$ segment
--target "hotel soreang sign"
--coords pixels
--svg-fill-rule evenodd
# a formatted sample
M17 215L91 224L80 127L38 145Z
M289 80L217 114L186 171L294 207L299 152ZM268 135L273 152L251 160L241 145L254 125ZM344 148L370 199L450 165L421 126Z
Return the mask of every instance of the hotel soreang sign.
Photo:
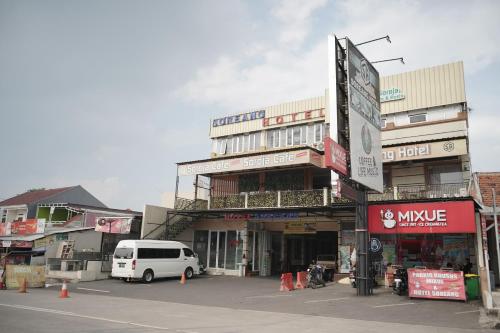
M409 292L408 296L412 298L445 299L466 301L463 273L462 271L448 271L424 269L408 269L408 278Z
M413 234L436 233L476 233L473 201L451 201L449 202L415 203L407 204L370 205L368 208L368 229L371 234Z
M311 164L322 168L323 156L309 149L300 150L244 157L227 159L217 159L210 161L187 164L179 165L178 171L180 176L186 176L200 174L210 174L244 170L248 170L284 166L304 164Z
M324 107L319 109L309 110L300 112L296 112L289 114L281 115L270 117L264 118L262 122L262 126L265 127L277 125L280 125L310 120L317 118L325 118L325 111Z
M465 139L459 139L457 140L453 140L416 144L383 148L382 154L383 162L390 162L419 159L424 158L436 158L450 156L455 156L467 154L466 141Z
M220 118L214 119L212 122L212 127L216 127L221 126L248 121L261 119L265 118L265 110L260 110L258 111L254 111L240 114L231 116L228 116Z

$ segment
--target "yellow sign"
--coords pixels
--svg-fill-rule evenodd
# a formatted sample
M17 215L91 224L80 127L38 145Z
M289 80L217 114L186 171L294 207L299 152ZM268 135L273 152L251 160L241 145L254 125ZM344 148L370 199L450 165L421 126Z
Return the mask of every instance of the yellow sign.
M44 266L15 265L6 265L6 285L8 289L17 289L22 283L25 277L27 279L28 287L33 288L39 288L45 286L45 270Z
M294 221L292 222L286 222L284 232L284 234L314 234L317 232L316 227L316 222Z

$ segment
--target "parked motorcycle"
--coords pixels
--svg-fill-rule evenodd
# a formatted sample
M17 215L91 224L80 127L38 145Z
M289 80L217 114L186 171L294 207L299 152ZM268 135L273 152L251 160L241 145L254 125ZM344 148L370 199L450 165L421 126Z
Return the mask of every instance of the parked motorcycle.
M372 265L369 269L368 273L369 277L369 287L372 288L377 286L378 284L376 280L376 274L375 270L373 266ZM356 275L356 269L355 267L350 270L349 275L350 283L353 288L357 288Z
M310 266L311 267L307 270L308 274L307 277L308 287L314 289L319 285L324 287L326 286L325 282L323 278L324 271L324 267L318 264L314 264Z
M349 277L350 283L353 288L356 288L356 270L357 269L353 268L349 271Z
M407 291L408 287L408 278L407 271L406 269L402 267L398 267L394 275L393 291L399 295L401 296L402 295Z

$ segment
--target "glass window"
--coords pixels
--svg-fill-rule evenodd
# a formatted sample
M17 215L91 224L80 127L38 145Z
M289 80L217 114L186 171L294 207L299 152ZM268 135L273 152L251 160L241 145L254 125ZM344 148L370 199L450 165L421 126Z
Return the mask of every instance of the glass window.
M274 145L274 130L271 130L267 131L267 148L272 148Z
M198 254L200 263L204 265L204 267L207 267L208 241L208 231L206 230L195 230L194 233L194 242L193 246L194 250Z
M184 256L187 257L195 257L195 255L193 251L191 249L187 248L183 248Z
M446 165L434 166L430 167L430 184L459 184L464 182L462 169L460 165L457 164L453 165Z
M239 136L236 138L238 142L238 152L242 152L244 151L243 148L243 136L239 135L241 136Z
M323 138L322 132L323 128L321 123L318 123L314 125L314 142L321 142Z
M225 138L223 139L219 139L218 144L219 142L219 146L218 153L222 155L226 153L227 139Z
M233 138L228 138L227 141L227 146L226 150L227 154L232 154L233 152Z
M426 114L424 113L420 114L409 115L409 120L410 124L415 123L421 122L425 122L426 120Z
M285 147L286 145L286 128L283 128L278 130L280 134L279 136L280 138L280 142L279 146L281 147Z
M293 145L293 128L287 128L287 146L289 146Z
M158 248L139 248L137 258L140 259L170 259L179 258L180 254L180 249Z
M133 255L133 248L116 248L114 255L114 258L119 259L132 259Z
M299 145L300 143L300 139L301 135L300 130L301 132L300 126L297 126L293 128L293 145Z
M236 231L228 231L227 234L227 242L226 265L226 269L236 269L236 251L238 247L238 242L237 238Z
M247 134L243 136L243 151L245 152L249 151L249 148L250 136Z
M385 118L381 118L381 128L385 128L386 126L386 119Z
M307 127L308 126L305 125L301 126L301 132L300 143L303 144L307 144Z
M259 131L258 133L254 133L255 137L255 142L254 149L257 150L260 148L261 144L261 134Z

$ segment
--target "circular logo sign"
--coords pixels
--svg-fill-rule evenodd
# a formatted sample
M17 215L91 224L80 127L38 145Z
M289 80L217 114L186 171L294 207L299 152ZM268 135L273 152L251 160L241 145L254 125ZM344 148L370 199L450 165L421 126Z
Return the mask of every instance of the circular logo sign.
M99 226L103 226L106 225L106 220L103 218L99 218L97 222Z
M370 251L374 253L375 253L379 252L382 248L382 245L379 239L375 238L372 238L370 241Z
M371 153L372 149L372 139L371 134L369 130L368 125L365 123L362 128L361 135L363 149L364 151L367 155Z
M454 143L450 141L443 143L443 149L448 152L450 152L454 150Z
M370 84L370 72L368 62L365 60L367 59L363 59L360 64L361 74L362 77L365 84L366 85Z

